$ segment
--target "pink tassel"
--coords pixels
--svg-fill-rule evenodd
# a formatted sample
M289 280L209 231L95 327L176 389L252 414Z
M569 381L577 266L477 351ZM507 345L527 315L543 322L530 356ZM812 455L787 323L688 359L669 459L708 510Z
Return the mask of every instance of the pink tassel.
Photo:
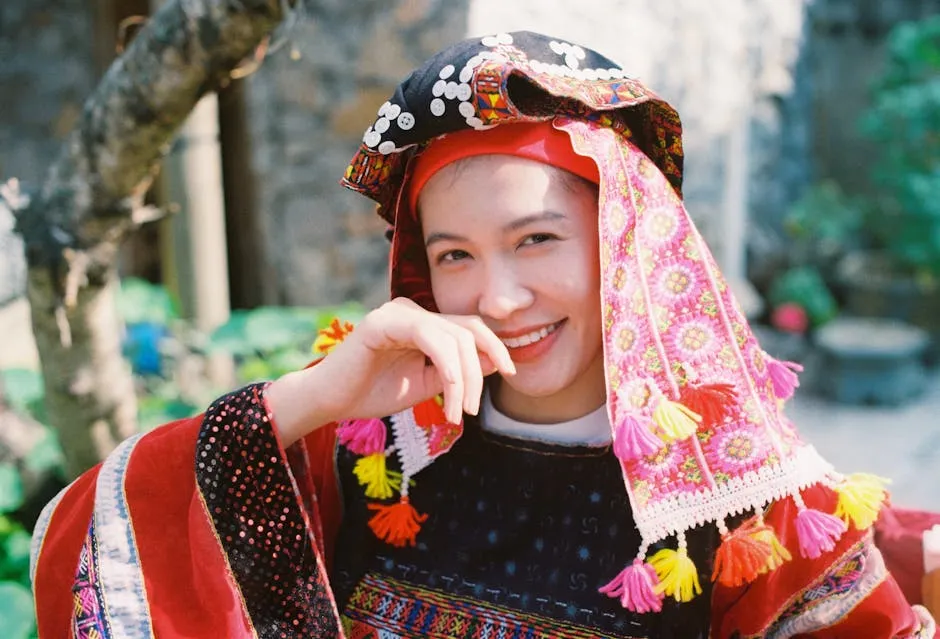
M803 366L797 363L788 361L783 362L770 358L768 364L768 369L772 382L775 395L781 400L785 400L792 397L796 388L800 385L797 373L803 371Z
M614 453L622 461L628 461L651 455L659 451L663 446L662 441L634 416L626 416L619 425L614 440Z
M598 590L612 598L620 597L621 606L636 613L661 612L662 606L663 594L656 594L655 589L659 582L656 572L653 567L639 559L635 559L632 565L628 566L608 584Z
M360 419L344 421L336 430L340 444L346 446L347 449L356 454L365 456L385 452L387 434L386 427L383 421L376 418L370 419Z
M837 517L814 509L804 508L798 514L796 520L796 528L802 556L809 559L815 559L824 553L832 550L838 540L847 529L846 524Z

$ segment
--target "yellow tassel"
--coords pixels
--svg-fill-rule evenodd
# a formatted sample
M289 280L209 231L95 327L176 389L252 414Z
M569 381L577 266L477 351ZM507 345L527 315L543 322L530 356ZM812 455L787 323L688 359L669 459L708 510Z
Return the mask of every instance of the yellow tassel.
M693 435L696 431L698 423L702 421L701 416L682 404L661 398L653 412L653 420L661 430L660 436L666 441L683 440Z
M784 563L791 560L792 556L785 546L781 543L774 530L768 525L761 522L755 528L751 534L755 539L768 545L771 551L763 574L777 569Z
M845 477L835 489L838 495L838 500L835 512L836 516L841 518L847 525L851 523L859 530L870 528L878 518L881 507L887 498L885 487L889 480L873 475L865 473L856 473Z
M660 550L648 561L659 577L659 583L655 588L655 593L673 597L677 602L688 602L702 592L697 571L694 564L688 556L686 547L681 547L677 550L666 548Z
M329 326L319 331L312 347L313 354L326 355L331 351L354 329L351 323L342 321L338 318L334 318Z
M386 467L386 457L383 452L361 457L354 466L354 472L360 484L364 486L366 496L373 499L388 499L392 497L395 491L401 491L402 473L395 471L388 471Z

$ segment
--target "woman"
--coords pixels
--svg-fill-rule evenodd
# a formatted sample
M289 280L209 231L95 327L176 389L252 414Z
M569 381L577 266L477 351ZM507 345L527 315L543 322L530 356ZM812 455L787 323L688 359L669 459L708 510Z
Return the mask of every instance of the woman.
M45 509L34 544L35 589L42 636L84 636L291 637L932 637L930 615L907 605L871 542L869 531L885 493L874 477L841 477L801 440L779 407L797 385L793 367L774 361L761 351L681 202L681 130L676 112L609 60L584 48L529 32L459 42L414 72L381 108L343 182L374 199L391 227L392 301L369 314L355 329L337 322L316 341L326 356L309 369L223 396L200 418L178 422L126 442L100 467L80 478Z

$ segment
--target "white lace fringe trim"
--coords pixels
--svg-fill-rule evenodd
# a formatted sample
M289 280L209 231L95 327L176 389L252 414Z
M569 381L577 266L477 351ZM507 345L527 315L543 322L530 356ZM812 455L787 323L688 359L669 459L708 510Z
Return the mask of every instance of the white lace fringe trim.
M635 522L644 542L651 544L674 534L726 517L760 508L771 502L818 483L834 472L833 467L820 456L813 446L804 445L791 457L779 464L762 468L733 479L715 488L695 493L679 495L657 503L651 503L635 509L634 516ZM638 501L634 494L634 504Z

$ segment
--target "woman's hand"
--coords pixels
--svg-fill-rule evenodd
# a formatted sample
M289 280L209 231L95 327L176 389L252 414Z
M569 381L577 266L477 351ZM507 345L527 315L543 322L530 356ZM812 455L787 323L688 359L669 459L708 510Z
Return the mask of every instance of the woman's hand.
M429 312L408 299L398 298L367 314L350 335L316 366L284 376L269 387L266 395L285 446L325 423L352 418L380 417L392 414L440 393L444 395L444 412L450 422L459 423L463 411L475 415L479 410L484 377L497 371L504 375L514 375L515 369L506 347L479 317L443 315Z

